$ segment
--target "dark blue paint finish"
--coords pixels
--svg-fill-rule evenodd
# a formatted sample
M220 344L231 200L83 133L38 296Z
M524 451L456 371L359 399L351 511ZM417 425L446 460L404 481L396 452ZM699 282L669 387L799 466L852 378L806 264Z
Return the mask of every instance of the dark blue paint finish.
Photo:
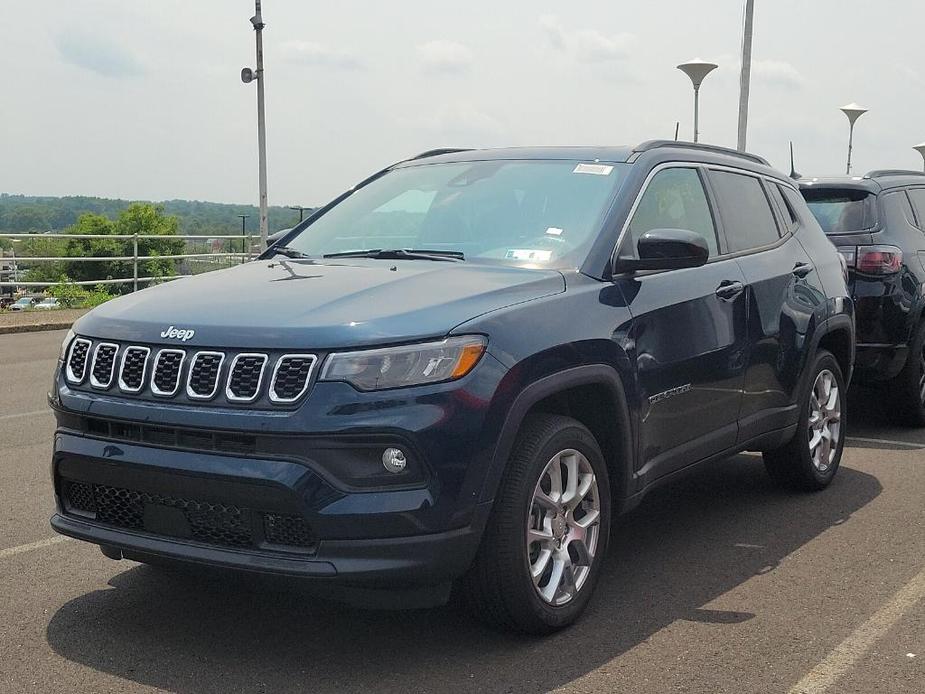
M316 352L322 360L331 352L472 334L488 336L487 352L472 372L456 382L372 392L314 378L306 397L295 406L276 406L263 398L248 406L195 403L182 396L170 401L67 386L59 371L50 398L59 419L54 462L56 481L67 466L89 475L100 464L123 486L226 483L305 517L321 540L303 572L290 558L192 547L167 538L143 537L71 517L61 505L53 523L59 531L122 549L242 568L330 576L365 584L428 584L458 577L473 557L522 419L534 406L592 419L612 470L616 507L629 508L645 491L685 467L756 444L796 421L795 392L810 352L830 328L852 333L851 309L835 252L816 228L799 229L769 250L716 258L700 268L613 275L611 261L619 235L651 170L664 163L732 166L790 184L786 178L761 163L730 154L678 145L649 148L581 148L450 153L432 161L472 161L482 158L556 158L633 163L581 267L560 271L463 263L353 259L314 261L271 258L138 292L95 309L76 324L75 332L92 339L184 348ZM359 489L326 464L326 450L401 445L420 470L412 482ZM112 439L89 430L87 418L180 430L226 432L255 438L255 450L246 454ZM170 325L197 331L187 343L166 342L159 334ZM740 283L743 291L723 297L716 292L729 282ZM797 278L790 269L806 261L811 272ZM306 229L322 210L292 232Z

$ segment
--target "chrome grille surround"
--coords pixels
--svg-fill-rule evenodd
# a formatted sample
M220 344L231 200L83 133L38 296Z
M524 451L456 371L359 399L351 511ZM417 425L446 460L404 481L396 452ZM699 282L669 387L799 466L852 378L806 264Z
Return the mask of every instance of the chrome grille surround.
M310 384L313 373L318 361L316 355L310 354L284 354L276 361L270 381L268 396L271 401L278 404L288 404L298 401L306 392ZM308 361L308 368L299 392L295 396L289 397L280 397L276 391L278 375L283 364L287 361L300 360Z
M153 368L151 369L150 386L151 391L154 395L164 397L170 397L174 395L178 392L181 379L183 365L186 357L186 353L183 349L163 348L158 351L155 357ZM162 372L162 368L168 368L162 365L162 358L171 356L173 355L179 355L179 362L176 366L176 373L173 379L173 387L169 390L162 389L158 386L157 381Z
M81 383L85 378L89 361L89 351L92 344L90 340L77 337L71 343L68 349L65 365L65 374L67 379L70 383L77 384ZM80 373L78 375L73 369L75 357L77 358L81 365Z
M151 352L150 348L136 345L129 345L124 348L120 362L118 381L119 388L124 392L131 393L138 393L142 391L146 383L145 375L147 368L147 363ZM138 380L139 384L137 387L133 387L126 383L124 379L127 359L134 353L140 353L144 354L142 363L140 376Z
M268 355L261 353L239 353L233 359L230 366L227 380L225 394L229 402L244 403L253 402L259 395L263 379L263 375L268 359ZM236 394L231 387L235 378L239 362L244 359L256 359L260 364L256 383L253 389L253 394L248 396L241 396Z
M93 351L93 356L90 368L90 383L93 388L106 389L112 385L115 375L119 345L114 343L104 342L98 343ZM98 362L100 358L100 353L101 349L112 350L110 361L108 377L105 381L98 379L96 374Z
M224 352L208 351L198 351L193 355L187 375L186 386L186 393L189 398L195 400L209 400L215 397L218 391L221 378L221 372L225 357ZM204 368L199 364L199 360L204 357L218 358L218 362L215 368L215 375L211 391L206 394L200 393L195 390L192 384L194 374L197 374L197 368Z

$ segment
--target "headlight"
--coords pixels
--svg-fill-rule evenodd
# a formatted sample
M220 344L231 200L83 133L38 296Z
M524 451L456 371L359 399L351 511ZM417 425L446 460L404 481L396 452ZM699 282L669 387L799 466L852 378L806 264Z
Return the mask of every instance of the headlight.
M65 360L68 347L75 336L74 330L69 329L61 345L58 359L63 362Z
M455 380L468 374L478 362L485 350L487 342L483 336L451 337L439 342L417 344L381 349L330 354L322 371L321 380L348 382L358 389L364 391L385 389Z

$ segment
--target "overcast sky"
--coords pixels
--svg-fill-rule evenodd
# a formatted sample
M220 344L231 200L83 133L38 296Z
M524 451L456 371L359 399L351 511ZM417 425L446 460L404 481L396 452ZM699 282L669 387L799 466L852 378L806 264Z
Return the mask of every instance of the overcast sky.
M691 86L675 65L697 56L720 64L701 90L701 138L706 142L735 146L743 0L592 0L569 2L538 0L419 0L311 2L307 0L264 0L270 204L318 205L385 164L432 147L543 144L624 144L673 136L675 122L680 120L682 138L691 139ZM253 203L257 199L255 87L239 83L239 68L253 63L252 1L244 0L0 0L0 37L5 65L0 115L0 192L55 195L81 194L136 199L181 198ZM920 27L925 23L923 0L756 0L756 11L749 149L788 169L788 140L794 139L799 172L816 175L843 171L848 123L838 107L854 100L872 110L857 123L854 172L886 167L921 168L922 160L910 147L925 140L925 61Z

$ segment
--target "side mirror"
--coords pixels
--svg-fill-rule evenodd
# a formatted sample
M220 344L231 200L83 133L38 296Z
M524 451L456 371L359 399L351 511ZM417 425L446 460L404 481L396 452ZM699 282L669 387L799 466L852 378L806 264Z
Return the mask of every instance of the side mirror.
M709 249L703 236L692 231L681 229L655 229L645 233L637 242L637 258L616 258L613 267L613 274L650 270L667 270L697 267L706 263L709 257Z

